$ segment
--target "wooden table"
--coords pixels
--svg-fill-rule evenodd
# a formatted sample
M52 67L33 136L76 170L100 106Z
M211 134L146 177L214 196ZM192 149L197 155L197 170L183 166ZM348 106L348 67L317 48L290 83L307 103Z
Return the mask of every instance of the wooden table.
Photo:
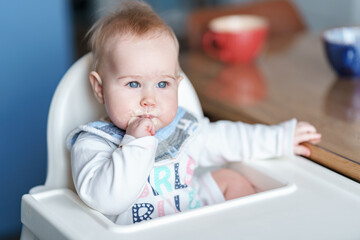
M275 124L291 118L311 122L322 134L323 141L317 145L306 144L313 151L310 159L350 178L360 182L360 80L351 80L339 79L334 73L328 64L323 48L320 35L309 33L300 34L269 39L264 52L255 64L249 65L227 65L208 57L201 52L185 52L180 54L180 64L192 83L199 96L201 104L206 115L215 120L220 119L238 120L253 123Z

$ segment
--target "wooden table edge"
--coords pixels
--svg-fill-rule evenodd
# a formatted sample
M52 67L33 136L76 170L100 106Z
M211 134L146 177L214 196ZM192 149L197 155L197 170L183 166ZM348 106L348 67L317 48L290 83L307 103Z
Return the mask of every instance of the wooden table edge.
M308 143L302 143L311 150L311 155L309 159L341 174L358 182L360 182L360 164L330 151L319 146Z

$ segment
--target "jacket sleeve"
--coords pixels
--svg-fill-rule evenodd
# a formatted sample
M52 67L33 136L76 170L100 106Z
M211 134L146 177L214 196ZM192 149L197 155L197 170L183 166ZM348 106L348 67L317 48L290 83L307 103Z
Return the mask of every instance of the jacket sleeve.
M293 140L296 123L295 119L290 120L277 125L270 125L272 126L257 124L252 125L240 122L221 121L210 123L208 119L203 119L201 123L201 129L199 134L191 147L192 152L200 152L197 156L199 165L206 166L219 165L231 161L250 161L256 159L274 158L286 155L290 156L293 155Z
M125 135L120 146L116 146L112 143L89 133L82 133L78 138L71 150L71 158L72 174L75 186L79 196L86 204L104 214L113 215L119 214L127 210L140 194L153 166L158 140L154 137L150 136L136 139L129 135Z

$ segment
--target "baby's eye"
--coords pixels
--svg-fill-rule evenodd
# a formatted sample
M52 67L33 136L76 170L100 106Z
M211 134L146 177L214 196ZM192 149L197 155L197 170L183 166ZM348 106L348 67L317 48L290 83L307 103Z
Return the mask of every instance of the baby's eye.
M137 88L141 85L137 82L129 82L127 85L132 88Z
M159 88L164 88L169 84L167 82L163 81L161 82L159 82L158 85Z

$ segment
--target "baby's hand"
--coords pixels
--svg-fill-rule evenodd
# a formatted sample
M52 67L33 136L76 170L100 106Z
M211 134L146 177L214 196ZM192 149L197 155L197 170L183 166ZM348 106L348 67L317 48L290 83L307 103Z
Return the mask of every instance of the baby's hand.
M295 129L294 140L294 153L298 155L302 155L308 157L312 154L311 153L310 149L300 144L304 142L309 142L315 144L315 143L319 143L321 140L321 134L317 132L314 126L306 122L298 122Z
M155 134L155 127L153 122L148 118L136 118L136 119L130 122L126 130L126 134L130 135L136 138L138 138L146 136L154 136Z

